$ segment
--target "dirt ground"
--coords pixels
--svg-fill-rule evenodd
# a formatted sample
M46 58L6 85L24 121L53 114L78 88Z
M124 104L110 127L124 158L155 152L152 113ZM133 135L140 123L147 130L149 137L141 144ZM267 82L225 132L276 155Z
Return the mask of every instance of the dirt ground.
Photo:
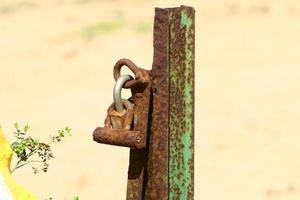
M112 101L112 89L114 82L112 74L112 67L119 58L131 58L137 65L150 69L152 62L152 31L154 12L154 7L167 7L178 6L182 4L194 6L196 10L196 88L195 173L195 200L300 200L300 162L299 158L300 146L300 22L300 2L296 0L258 0L250 1L242 0L200 1L76 0L55 0L49 1L27 0L0 0L0 123L9 139L13 140L12 132L14 122L31 124L31 134L35 137L45 140L59 129L70 125L74 136L66 138L64 144L57 144L54 148L55 158L50 164L50 171L45 174L34 175L30 167L16 171L13 176L42 199L52 197L56 200L64 199L68 200L77 194L82 200L105 199L116 200L125 198L128 162L128 149L97 144L92 141L92 132L96 126L103 125L107 107ZM128 96L128 92L124 91L124 97Z

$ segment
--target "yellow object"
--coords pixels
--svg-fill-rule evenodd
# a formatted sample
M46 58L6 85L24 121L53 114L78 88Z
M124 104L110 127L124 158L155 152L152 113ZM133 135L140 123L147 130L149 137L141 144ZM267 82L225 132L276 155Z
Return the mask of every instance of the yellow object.
M23 187L17 183L16 183L11 174L10 170L10 166L13 152L9 143L5 137L0 126L0 200L37 200L37 197Z

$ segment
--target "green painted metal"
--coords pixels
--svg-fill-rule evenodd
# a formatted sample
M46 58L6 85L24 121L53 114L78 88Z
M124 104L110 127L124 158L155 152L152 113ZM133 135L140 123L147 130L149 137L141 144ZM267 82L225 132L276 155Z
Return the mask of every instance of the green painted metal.
M169 22L170 26L169 39L169 140L169 155L168 186L169 190L168 194L169 200L177 199L184 200L190 200L194 198L194 78L195 32L195 12L193 8L184 6L177 8L169 8Z

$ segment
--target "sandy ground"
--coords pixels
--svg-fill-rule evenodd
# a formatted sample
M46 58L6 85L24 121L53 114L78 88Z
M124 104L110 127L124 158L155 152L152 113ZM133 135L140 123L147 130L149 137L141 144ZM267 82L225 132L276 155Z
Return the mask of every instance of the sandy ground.
M300 200L300 162L299 158L300 146L300 52L300 2L295 0L262 0L248 1L244 0L200 1L136 1L59 0L47 1L27 0L0 0L0 123L11 141L14 121L31 124L31 135L45 140L49 135L66 126L73 128L73 135L54 147L55 159L51 162L49 173L34 175L30 167L15 172L16 179L43 199L51 196L55 199L70 199L77 194L82 200L103 199L117 200L125 198L128 161L128 149L102 145L94 143L91 136L93 129L103 123L107 106L112 102L112 91L113 84L112 67L119 58L129 58L139 65L149 69L152 63L152 26L155 6L166 7L177 6L181 4L194 6L197 12L196 35L196 79L195 200ZM128 96L125 90L124 97Z

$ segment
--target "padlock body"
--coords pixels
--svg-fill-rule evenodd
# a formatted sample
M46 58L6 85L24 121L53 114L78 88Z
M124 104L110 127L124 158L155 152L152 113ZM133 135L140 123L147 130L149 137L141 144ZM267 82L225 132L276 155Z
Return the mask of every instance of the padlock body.
M109 127L117 129L123 129L130 130L132 124L134 111L134 105L127 100L122 100L123 105L125 109L121 112L118 112L115 110L114 103L110 106L108 110L108 114L105 125L107 127Z

